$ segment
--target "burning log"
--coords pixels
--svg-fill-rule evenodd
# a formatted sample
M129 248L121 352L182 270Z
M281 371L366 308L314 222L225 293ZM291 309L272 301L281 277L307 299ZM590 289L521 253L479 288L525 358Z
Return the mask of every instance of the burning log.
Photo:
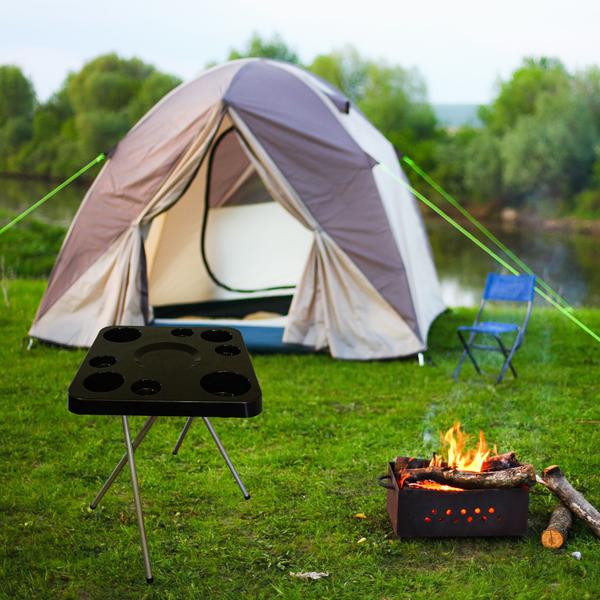
M519 487L524 485L530 487L536 483L535 472L532 465L523 465L514 467L498 471L479 472L465 471L450 468L432 467L400 470L399 479L401 488L406 483L430 480L434 482L464 489L501 488L508 488Z
M488 457L483 463L481 471L485 472L494 471L498 471L511 468L518 467L520 464L514 452L511 452L503 454Z
M568 532L572 525L572 515L569 509L561 503L557 505L552 514L547 528L542 532L541 541L543 546L547 548L558 549L562 547L567 540Z
M399 472L405 469L424 468L430 466L430 459L426 459L410 457L397 456L395 460L395 468L397 472Z
M593 532L598 537L600 537L600 512L590 503L585 498L581 493L574 489L562 472L558 465L553 465L544 469L541 481L547 488L553 492L572 513L583 521Z

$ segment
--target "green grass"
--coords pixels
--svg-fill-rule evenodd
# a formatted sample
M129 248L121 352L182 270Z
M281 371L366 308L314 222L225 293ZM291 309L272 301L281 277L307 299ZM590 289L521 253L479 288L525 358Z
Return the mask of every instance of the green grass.
M72 415L66 408L66 389L85 353L37 345L27 352L25 335L44 287L43 281L5 281L6 297L0 296L1 357L0 594L7 598L434 598L598 598L600 587L600 542L580 523L575 524L566 549L552 552L541 547L539 539L555 500L537 485L532 493L528 535L524 539L394 540L385 509L385 493L374 481L397 453L423 455L437 448L437 431L460 419L471 433L484 428L489 440L542 468L556 462L595 505L600 505L600 449L598 394L600 347L554 311L536 308L525 346L515 359L520 378L495 387L491 378L478 378L466 364L459 384L449 377L459 354L453 329L473 316L469 309L442 315L430 333L430 353L435 365L420 369L414 360L360 363L335 361L326 356L254 356L254 364L263 389L264 412L250 420L213 420L214 424L253 497L245 502L202 425L196 422L177 457L169 454L184 419L160 419L136 455L156 584L146 586L127 471L123 474L94 513L86 507L123 450L119 418ZM290 577L289 571L329 571L330 577L319 581L301 581ZM577 313L600 330L600 310ZM580 562L570 556L575 549L583 554ZM367 513L365 521L352 518L358 512ZM136 430L143 419L133 419Z
M66 233L66 228L60 225L51 224L31 217L10 229L0 236L0 276L34 278L49 276ZM14 212L0 209L0 225L6 224L15 216Z

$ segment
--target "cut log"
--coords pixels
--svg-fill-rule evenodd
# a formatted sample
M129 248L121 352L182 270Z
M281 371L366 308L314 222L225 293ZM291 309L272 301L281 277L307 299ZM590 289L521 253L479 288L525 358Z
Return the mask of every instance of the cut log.
M589 502L585 498L581 493L574 489L557 465L553 465L543 470L542 480L545 486L552 491L571 512L585 523L594 533L598 537L600 537L600 512Z
M401 487L406 483L428 480L464 489L497 488L511 488L525 485L530 487L536 484L535 471L532 465L522 465L517 467L491 472L477 472L461 471L456 469L433 467L401 470L399 474L399 482Z
M562 547L566 541L569 530L572 524L572 514L568 508L562 504L558 504L552 514L547 528L542 533L541 540L543 547L557 549Z
M481 469L483 472L496 471L502 470L519 466L520 464L514 452L507 453L490 457L484 461Z

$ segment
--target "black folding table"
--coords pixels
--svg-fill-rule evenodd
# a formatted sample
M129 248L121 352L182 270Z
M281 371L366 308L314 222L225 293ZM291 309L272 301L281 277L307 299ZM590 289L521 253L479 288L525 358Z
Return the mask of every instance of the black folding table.
M159 416L185 416L187 419L173 450L173 455L177 453L195 417L201 417L245 498L250 497L208 417L251 417L260 413L262 406L261 390L253 370L250 358L240 333L230 328L183 327L182 328L141 327L109 327L101 330L74 378L68 391L69 411L79 414L121 415L126 451L90 505L94 510L125 465L129 463L135 507L139 526L146 578L149 583L153 580L138 484L134 453ZM149 417L132 441L128 417L132 415L143 415Z

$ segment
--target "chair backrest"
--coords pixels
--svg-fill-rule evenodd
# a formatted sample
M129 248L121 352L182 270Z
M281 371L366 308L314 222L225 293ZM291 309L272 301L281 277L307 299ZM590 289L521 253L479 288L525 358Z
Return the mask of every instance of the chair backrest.
M523 302L532 302L534 298L536 279L535 275L503 275L495 273L488 273L483 294L483 301L490 301Z

